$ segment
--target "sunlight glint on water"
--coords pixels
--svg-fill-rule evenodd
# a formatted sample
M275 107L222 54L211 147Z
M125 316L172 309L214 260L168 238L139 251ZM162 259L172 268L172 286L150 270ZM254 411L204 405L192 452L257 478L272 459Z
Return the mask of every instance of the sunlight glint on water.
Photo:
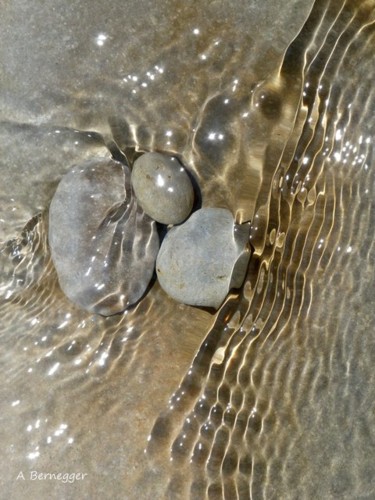
M374 90L375 2L344 1L288 2L275 10L273 2L251 2L229 9L215 3L205 8L178 2L129 2L127 13L118 2L61 3L48 13L34 2L17 1L4 7L0 22L1 61L6 75L0 91L1 106L0 139L1 148L0 223L1 402L2 492L12 498L82 497L143 498L215 498L371 498L374 494L371 436L373 418L374 228ZM231 293L217 314L175 303L155 284L141 302L121 315L104 318L73 307L60 289L47 244L48 206L61 176L72 166L93 156L108 157L119 148L122 152L156 150L179 155L196 176L201 187L203 205L229 208L239 221L252 220L250 240L254 249L245 284L240 293ZM88 474L72 482L30 479L30 472ZM26 481L15 479L22 470Z

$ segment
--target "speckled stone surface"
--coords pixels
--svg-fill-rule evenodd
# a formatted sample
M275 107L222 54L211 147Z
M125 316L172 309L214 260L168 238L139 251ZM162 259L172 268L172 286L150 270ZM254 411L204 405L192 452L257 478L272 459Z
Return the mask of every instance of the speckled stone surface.
M166 293L176 300L185 304L218 308L224 300L230 288L241 286L245 276L250 256L250 248L248 242L250 228L248 224L236 225L230 211L222 208L202 208L196 212L183 224L170 230L162 243L157 259L156 268L159 282Z
M177 158L171 157L154 152L150 152L141 156L135 161L132 172L131 179L132 185L138 201L146 213L156 221L165 224L177 224L182 222L188 217L191 212L194 200L194 193L192 184L186 171Z
M79 306L89 311L105 315L116 314L138 301L144 293L153 275L156 256L159 248L159 241L155 222L150 219L137 204L130 187L130 172L127 166L111 159L107 160L98 158L86 162L73 168L62 178L51 203L49 217L49 241L53 261L58 275L60 286L68 297Z

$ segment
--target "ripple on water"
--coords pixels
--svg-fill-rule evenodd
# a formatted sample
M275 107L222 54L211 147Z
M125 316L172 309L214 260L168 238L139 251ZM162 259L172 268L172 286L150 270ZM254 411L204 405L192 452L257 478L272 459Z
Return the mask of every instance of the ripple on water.
M303 431L313 436L318 430L312 422L312 413L318 412L317 421L327 421L330 434L323 432L328 442L336 442L333 421L343 420L340 425L345 426L350 418L350 410L336 401L342 417L331 417L325 404L312 402L317 387L336 386L335 375L339 365L351 365L349 352L337 351L337 346L343 342L341 335L350 335L348 327L338 328L347 314L345 308L353 299L353 290L359 291L359 284L350 268L360 265L353 260L362 229L371 223L368 216L364 222L361 206L372 182L368 165L372 163L372 140L364 131L369 126L368 101L374 102L373 92L359 104L353 97L366 85L369 75L364 67L357 80L346 79L353 58L365 58L373 31L366 28L374 15L374 5L336 7L327 1L324 8L317 3L305 27L286 53L281 75L285 80L294 79L301 88L302 102L280 160L271 166L272 140L268 146L271 158L265 157L263 168L270 168L260 188L252 237L257 263L249 272L250 289L257 290L248 303L245 296L239 298L248 308L238 326L231 330L220 354L202 356L198 354L174 397L178 398L182 389L196 372L202 372L202 365L210 363L210 369L204 369L199 393L184 404L192 409L186 419L198 418L200 426L182 434L178 432L183 420L171 410L176 437L171 448L171 458L195 471L191 491L195 491L198 486L205 490L207 477L212 481L207 490L207 498L237 498L240 488L244 498L251 494L255 498L271 495L272 485L279 484L287 498L291 487L302 487L297 475L307 474L312 482L318 466L300 449ZM252 98L257 108L266 98L273 102L277 116L270 116L265 100L262 111L268 119L281 119L282 112L276 96L258 88ZM342 300L328 316L322 300L332 303L332 289L341 290ZM293 465L284 476L280 475L280 456L286 464L297 454L299 466ZM339 491L338 481L326 478L321 491ZM349 478L341 486L341 492L354 487ZM211 330L201 348L207 352L206 347L213 335ZM342 458L341 471L352 466ZM246 485L240 481L242 473L251 481ZM345 339L343 343L355 344L361 341ZM268 206L262 206L262 200L268 197ZM202 147L209 159L211 150ZM245 317L252 318L243 329ZM269 194L273 178L277 181ZM320 454L313 445L313 453ZM233 484L227 477L235 478Z
M234 27L241 10L233 9L232 22L197 20L195 9L185 5L168 17L160 16L160 27L150 39L141 28L141 17L131 17L139 34L136 48L129 41L125 68L123 48L113 33L95 32L83 41L79 58L91 60L93 46L101 64L90 65L89 74L100 66L100 78L85 76L85 88L70 74L56 70L57 86L49 72L44 73L50 84L41 85L41 104L58 103L50 112L59 126L0 123L1 140L10 151L4 175L7 184L20 186L18 199L1 189L1 219L11 215L1 227L1 370L8 382L0 387L6 425L0 429L0 439L16 469L35 467L51 470L51 456L66 468L80 466L90 473L92 491L122 495L125 484L139 498L148 491L173 498L264 498L323 497L361 497L372 493L371 407L373 399L370 331L373 323L374 203L373 143L375 94L373 88L374 2L318 0L305 23L280 60L279 45L271 49L265 41L281 29L272 16L272 34L267 27L269 12L264 10L253 38ZM148 150L164 151L182 158L202 187L202 205L230 208L239 222L252 219L251 240L254 250L244 287L239 293L231 293L216 315L172 302L156 284L142 301L122 315L106 318L91 315L71 305L59 288L47 245L47 206L59 179L71 165L92 156L129 155ZM14 119L34 123L35 108L20 102ZM24 83L38 81L31 61L16 70L33 78L20 78ZM114 99L106 99L98 89L109 89ZM19 45L11 32L9 46ZM65 14L77 19L77 11ZM102 71L110 63L114 71Z

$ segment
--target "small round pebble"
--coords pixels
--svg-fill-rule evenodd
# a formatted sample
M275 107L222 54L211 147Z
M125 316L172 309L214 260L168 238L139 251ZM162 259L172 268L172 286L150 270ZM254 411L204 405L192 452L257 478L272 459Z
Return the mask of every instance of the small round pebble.
M107 316L121 312L139 300L145 292L153 275L156 257L159 247L159 239L155 222L138 206L131 188L129 168L121 163L111 159L98 158L90 160L71 169L61 180L50 205L49 218L49 245L61 288L70 300L82 308L92 312Z
M133 189L139 203L143 209L151 218L160 223L168 225L181 223L188 217L192 210L194 199L194 193L191 181L186 171L177 158L166 156L162 154L154 152L142 154L134 163L131 178Z
M156 270L159 282L166 293L179 302L195 306L202 306L218 308L222 303L231 288L239 288L243 283L246 273L251 252L249 242L250 224L237 225L230 211L222 208L202 208L191 215L189 219L181 225L170 229L163 241L156 262Z

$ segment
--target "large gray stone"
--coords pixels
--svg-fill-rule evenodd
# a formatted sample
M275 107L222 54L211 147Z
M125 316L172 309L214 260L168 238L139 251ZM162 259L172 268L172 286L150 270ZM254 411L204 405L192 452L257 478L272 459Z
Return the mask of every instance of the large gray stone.
M157 258L156 267L157 275L161 286L172 298L185 304L218 308L224 300L230 288L239 288L244 280L250 256L249 234L250 228L249 224L236 225L230 210L219 208L202 208L196 212L183 224L173 228L168 232L162 244Z
M155 222L150 219L137 204L131 189L129 168L114 160L97 158L76 166L62 178L51 203L49 217L49 242L54 263L61 287L67 296L75 303L86 310L104 315L112 315L122 311L139 300L146 290L153 275L156 256L159 248L159 240Z
M134 191L137 198L144 211L151 217L158 222L165 224L178 224L182 222L189 216L193 206L194 198L194 193L191 181L186 171L177 158L166 156L152 151L141 156L135 161L132 172L131 179Z

